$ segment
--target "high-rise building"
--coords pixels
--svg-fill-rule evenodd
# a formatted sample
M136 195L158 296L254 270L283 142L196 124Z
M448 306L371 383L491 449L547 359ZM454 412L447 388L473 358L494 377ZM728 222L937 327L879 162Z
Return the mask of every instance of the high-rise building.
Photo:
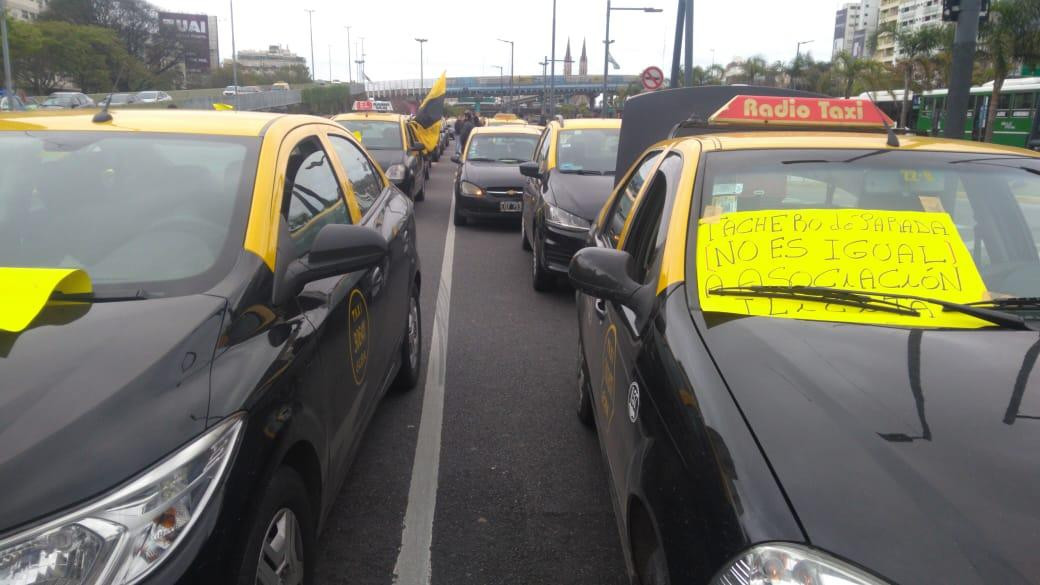
M832 58L843 52L847 52L857 57L866 57L870 53L867 41L877 28L879 23L880 5L881 0L862 0L852 3L847 3L836 12L834 38L832 48Z
M879 27L897 25L899 20L900 6L903 0L880 0L880 4ZM877 47L873 57L879 61L890 63L894 62L895 58L895 42L891 35L879 35L877 41Z
M272 73L279 69L294 67L306 68L307 64L305 57L299 56L289 50L278 45L270 45L266 51L260 50L238 50L238 65L241 69L256 71L262 73Z
M894 25L901 31L918 29L924 27L942 25L942 0L881 0L881 12L879 18L879 26ZM874 56L877 60L890 63L894 63L899 56L899 49L891 35L880 35L878 39L878 46Z
M572 68L573 60L571 55L570 42L568 37L564 59L564 76L571 76L573 72L572 73Z
M588 63L586 47L586 41L587 40L583 39L583 44L581 54L579 60L579 75L584 76L588 75Z
M39 15L47 6L49 0L7 0L7 11L13 18L18 20L29 21L37 19Z

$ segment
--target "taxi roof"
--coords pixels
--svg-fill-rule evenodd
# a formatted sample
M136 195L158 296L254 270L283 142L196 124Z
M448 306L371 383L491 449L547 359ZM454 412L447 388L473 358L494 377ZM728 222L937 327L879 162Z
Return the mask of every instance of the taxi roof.
M525 125L498 125L494 126L475 127L470 134L515 134L540 135L541 131L539 128Z
M562 124L558 121L554 122L560 126L561 130L584 129L616 129L621 127L622 120L615 118L577 118L564 120Z
M700 135L663 140L662 145L694 140L701 143L705 151L727 150L774 149L861 149L948 152L952 153L1007 154L1025 155L1040 158L1040 154L1021 148L960 140L903 135L898 136L899 147L887 146L885 133L877 133L821 131L769 131L755 132L751 131Z
M275 121L290 116L283 114L223 111L169 109L126 109L110 110L112 122L96 123L92 121L94 115L99 109L85 109L7 113L0 115L0 131L123 131L261 137L268 126Z
M339 114L332 117L332 121L350 120L369 119L379 121L399 122L408 118L405 114L390 112L362 111L357 112L351 112Z

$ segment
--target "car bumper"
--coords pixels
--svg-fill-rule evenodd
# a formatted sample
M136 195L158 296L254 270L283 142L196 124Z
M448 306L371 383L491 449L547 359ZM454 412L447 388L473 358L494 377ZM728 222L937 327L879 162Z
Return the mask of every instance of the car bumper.
M488 194L482 197L472 197L456 195L456 209L465 217L477 219L485 218L490 219L512 219L519 220L521 216L521 194L515 195L506 195ZM504 210L502 203L506 203L513 209L509 211Z
M554 272L567 273L571 259L577 251L585 247L588 234L587 230L568 229L546 224L542 234L541 250L546 267Z

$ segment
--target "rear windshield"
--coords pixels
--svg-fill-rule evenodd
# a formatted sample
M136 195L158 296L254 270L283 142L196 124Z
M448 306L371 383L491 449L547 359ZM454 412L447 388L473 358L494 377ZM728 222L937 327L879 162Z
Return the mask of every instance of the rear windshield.
M364 120L344 120L339 122L342 126L359 137L365 147L371 150L403 150L404 148L400 124L396 122Z
M466 157L470 161L479 161L513 163L519 163L532 160L539 140L539 135L528 135L506 134L497 135L491 134L476 134L471 137Z
M619 129L573 129L575 130L560 130L557 143L557 168L563 172L579 172L583 171L607 174L613 173L615 168L619 138Z
M689 238L690 258L696 260L694 288L815 286L882 293L907 293L961 303L1011 297L1040 297L1040 161L1028 157L887 150L776 150L709 152L698 189L700 202L690 228L698 231Z
M243 244L245 219L256 166L257 139L173 135L109 133L0 132L0 267L84 268L97 290L139 290L160 296L205 291L228 271Z

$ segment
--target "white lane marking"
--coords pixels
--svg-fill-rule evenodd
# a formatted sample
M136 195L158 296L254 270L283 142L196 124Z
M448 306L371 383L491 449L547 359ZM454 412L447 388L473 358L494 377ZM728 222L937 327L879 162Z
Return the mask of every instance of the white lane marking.
M423 404L400 549L394 571L394 583L401 585L429 585L432 576L431 557L432 533L437 494L445 386L446 359L447 353L455 231L453 220L455 205L453 196L449 213L435 313L423 400Z

